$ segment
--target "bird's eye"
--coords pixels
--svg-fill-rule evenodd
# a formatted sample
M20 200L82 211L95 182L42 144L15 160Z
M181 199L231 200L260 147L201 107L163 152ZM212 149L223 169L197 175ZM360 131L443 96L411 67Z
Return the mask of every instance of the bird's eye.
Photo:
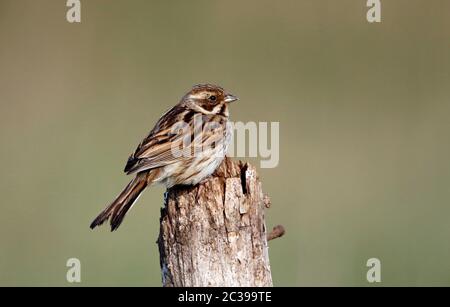
M218 98L217 97L213 95L209 97L209 100L214 101Z

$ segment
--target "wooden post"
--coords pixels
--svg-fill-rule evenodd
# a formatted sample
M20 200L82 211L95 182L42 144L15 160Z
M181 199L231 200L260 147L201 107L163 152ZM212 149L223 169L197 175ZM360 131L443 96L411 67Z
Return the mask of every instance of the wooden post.
M161 209L160 232L158 240L163 286L190 287L217 286L273 286L269 261L267 238L264 216L264 208L269 206L269 199L262 193L261 185L254 167L241 161L235 162L226 157L215 173L197 186L179 186L169 189L166 193L164 208ZM269 237L277 237L282 235L285 230L277 228Z

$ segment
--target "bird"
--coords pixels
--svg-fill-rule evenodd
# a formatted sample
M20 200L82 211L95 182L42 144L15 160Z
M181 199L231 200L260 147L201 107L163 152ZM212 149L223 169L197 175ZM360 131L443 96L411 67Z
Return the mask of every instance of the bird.
M229 104L238 100L236 96L227 92L221 86L210 84L199 84L193 86L181 99L178 103L160 117L154 127L128 158L124 171L128 175L134 174L134 177L117 197L91 223L90 228L93 229L109 220L111 231L117 230L125 216L146 188L157 183L165 185L168 189L176 185L196 185L212 174L221 163L224 158L232 138L232 125L229 119Z

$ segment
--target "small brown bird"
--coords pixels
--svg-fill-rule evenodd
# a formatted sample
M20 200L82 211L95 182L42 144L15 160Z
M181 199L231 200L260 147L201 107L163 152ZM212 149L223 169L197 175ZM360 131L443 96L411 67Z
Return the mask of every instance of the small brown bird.
M164 183L168 189L175 185L195 185L213 173L223 160L232 136L232 129L229 120L228 104L237 100L235 96L225 92L223 88L209 84L195 85L181 100L181 101L162 116L148 135L139 145L135 151L129 158L124 170L128 174L136 174L134 178L110 205L104 209L90 225L92 229L110 219L111 231L116 230L122 222L127 212L133 205L145 188L155 183Z

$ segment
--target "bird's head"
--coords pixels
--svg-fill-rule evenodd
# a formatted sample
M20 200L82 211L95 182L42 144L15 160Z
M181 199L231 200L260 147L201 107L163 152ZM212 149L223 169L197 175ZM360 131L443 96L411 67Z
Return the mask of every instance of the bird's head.
M200 112L206 115L222 114L223 115L228 116L228 104L238 100L237 97L229 93L225 92L223 88L219 86L208 84L201 84L199 85L195 85L183 98L182 103L188 107L198 112Z

